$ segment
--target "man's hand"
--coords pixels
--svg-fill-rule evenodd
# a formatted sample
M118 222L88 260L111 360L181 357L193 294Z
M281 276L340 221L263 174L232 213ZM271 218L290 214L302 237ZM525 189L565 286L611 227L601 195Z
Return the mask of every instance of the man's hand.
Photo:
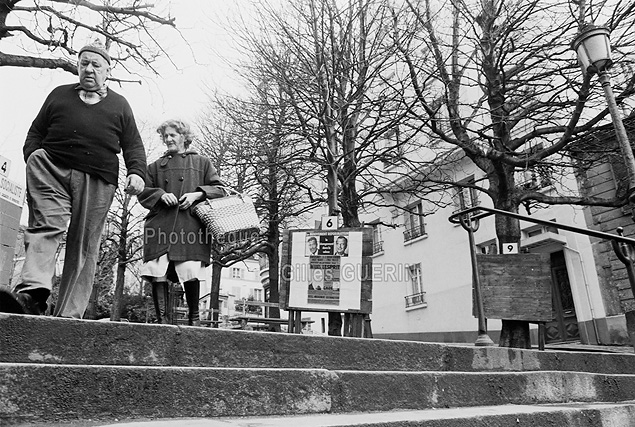
M139 176L135 174L132 174L127 177L126 183L125 192L132 195L136 195L140 194L143 190L145 186L144 179Z

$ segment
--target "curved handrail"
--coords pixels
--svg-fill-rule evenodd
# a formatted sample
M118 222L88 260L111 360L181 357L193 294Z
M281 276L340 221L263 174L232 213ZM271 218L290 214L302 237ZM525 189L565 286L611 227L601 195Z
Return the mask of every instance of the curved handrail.
M502 215L533 223L557 228L593 237L631 244L635 246L635 239L630 238L615 234L607 233L574 226L551 221L534 218L529 216L497 209L480 206L474 206L458 212L456 212L449 217L449 221L455 224L461 224L461 217L468 216L470 220L478 220L495 214ZM478 212L471 216L473 212Z

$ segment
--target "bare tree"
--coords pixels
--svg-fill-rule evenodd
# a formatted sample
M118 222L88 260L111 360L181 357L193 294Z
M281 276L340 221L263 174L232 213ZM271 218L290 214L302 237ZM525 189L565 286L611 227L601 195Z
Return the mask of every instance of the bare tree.
M240 191L245 191L253 195L260 218L266 225L262 238L243 248L235 248L225 253L215 252L214 269L228 266L259 252L267 255L270 273L268 301L278 301L278 284L280 229L292 219L311 211L324 200L312 197L314 192L309 183L316 172L310 164L303 162L299 154L303 148L289 140L288 135L282 130L288 125L289 111L286 95L274 86L262 82L262 72L255 67L243 75L246 80L258 83L253 89L254 97L239 99L226 96L215 96L210 99L210 112L201 120L199 127L204 133L203 152L209 156L221 172L222 179ZM270 312L270 317L279 317L279 310L273 308Z
M138 204L137 199L123 192L118 189L115 203L116 209L112 214L111 219L108 224L113 227L112 231L111 238L115 240L115 245L117 252L117 267L112 309L111 312L111 320L116 321L120 320L122 309L122 300L126 279L126 271L130 270L134 273L132 275L142 288L141 280L134 268L135 263L142 259L143 237L143 228L142 224L143 218L139 212L140 205ZM119 188L123 188L120 184Z
M134 73L133 63L158 74L152 65L156 58L165 53L159 43L156 36L157 28L162 26L175 27L175 18L161 16L163 12L154 13L152 5L130 0L58 0L40 1L23 5L20 0L0 0L0 42L10 41L12 45L20 48L7 51L5 46L0 53L0 66L25 67L51 69L58 68L77 75L76 58L78 50L92 38L97 37L108 47L113 60L129 73Z
M609 199L588 197L575 188L562 188L559 194L540 191L539 185L519 181L519 173L528 171L537 176L575 173L578 165L569 157L580 137L604 122L609 115L600 92L589 76L581 74L570 44L581 25L580 19L607 25L611 31L614 59L624 65L633 64L635 7L631 1L586 2L588 9L578 10L576 2L531 0L527 1L484 0L480 1L450 1L445 9L430 0L406 0L406 9L416 18L417 26L407 26L395 21L395 39L410 75L410 84L417 103L412 112L420 119L430 140L437 143L436 152L452 152L455 158L468 158L482 173L482 178L471 182L459 181L464 177L437 169L437 174L428 176L430 182L446 188L464 186L480 192L491 199L495 208L516 213L521 205L531 209L537 204L568 204L620 206L627 202L625 196ZM529 347L529 328L526 322L503 320L500 346ZM518 220L503 216L495 216L497 238L500 244L520 241L520 226ZM635 76L625 68L619 69L615 76L618 104L635 94Z
M112 235L104 234L101 240L99 255L97 262L94 282L93 287L87 308L85 313L84 318L94 320L98 318L100 314L99 312L104 302L105 297L112 292L114 285L114 272L117 261L117 248L112 240Z
M410 106L405 100L406 96L395 44L392 38L394 17L382 1L352 1L314 0L303 2L285 2L281 9L262 2L258 10L258 24L244 29L239 35L243 50L248 53L249 59L246 69L257 70L251 93L262 93L262 84L267 83L267 100L277 99L264 105L273 117L286 117L276 131L285 137L279 141L293 151L295 159L314 166L317 172L314 176L327 183L327 202L330 215L341 216L343 228L361 226L360 211L393 203L377 196L384 190L378 188L376 178L377 166L406 154L404 150L417 132L417 124L409 113ZM341 316L332 313L330 334L340 335ZM297 181L298 188L306 192L310 190ZM413 162L408 166L420 168L421 162ZM271 142L275 148L279 142Z
M344 227L360 226L359 211L367 195L361 185L377 160L398 147L384 147L382 143L387 134L402 126L402 136L408 133L407 113L408 107L396 93L404 89L397 71L395 48L389 35L392 31L392 18L381 1L353 1L346 3L329 0L314 1L285 3L283 9L276 9L265 4L259 9L259 25L257 29L242 34L244 49L250 53L252 63L261 65L268 81L273 82L285 94L294 121L284 131L304 140L309 149L307 160L318 166L327 177L331 215L341 214Z

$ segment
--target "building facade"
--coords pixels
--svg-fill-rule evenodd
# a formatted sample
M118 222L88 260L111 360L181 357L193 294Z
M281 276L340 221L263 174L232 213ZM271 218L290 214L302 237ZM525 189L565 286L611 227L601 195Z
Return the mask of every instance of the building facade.
M447 342L475 342L478 323L472 311L472 275L471 258L467 232L459 225L451 223L448 218L455 212L476 205L491 207L488 200L478 200L477 193L463 189L451 195L446 207L438 208L442 203L436 200L434 209L424 200L408 200L406 209L383 209L369 216L366 225L374 228L373 334L378 338ZM628 342L624 313L614 307L614 301L610 298L612 277L604 278L598 241L583 234L521 220L522 235L519 253L549 253L553 302L553 321L546 324L546 342L579 341L590 344L624 344ZM530 211L531 218L588 229L593 216L588 208L565 205L555 205ZM496 254L499 248L494 227L494 216L481 219L479 228L474 235L477 254ZM569 177L570 182L533 181L540 191L548 193L556 190L556 185L577 186L576 177ZM479 179L477 168L465 158L457 169L465 172L465 179ZM499 340L501 320L488 319L488 333L495 343ZM537 325L532 325L532 342L536 343Z

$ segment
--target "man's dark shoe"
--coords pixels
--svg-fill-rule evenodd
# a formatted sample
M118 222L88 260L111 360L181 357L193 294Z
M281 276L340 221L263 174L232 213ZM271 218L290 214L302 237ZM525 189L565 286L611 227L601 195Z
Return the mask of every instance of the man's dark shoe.
M33 297L27 293L12 292L7 286L0 286L0 312L22 314L40 315L41 313L40 307Z

